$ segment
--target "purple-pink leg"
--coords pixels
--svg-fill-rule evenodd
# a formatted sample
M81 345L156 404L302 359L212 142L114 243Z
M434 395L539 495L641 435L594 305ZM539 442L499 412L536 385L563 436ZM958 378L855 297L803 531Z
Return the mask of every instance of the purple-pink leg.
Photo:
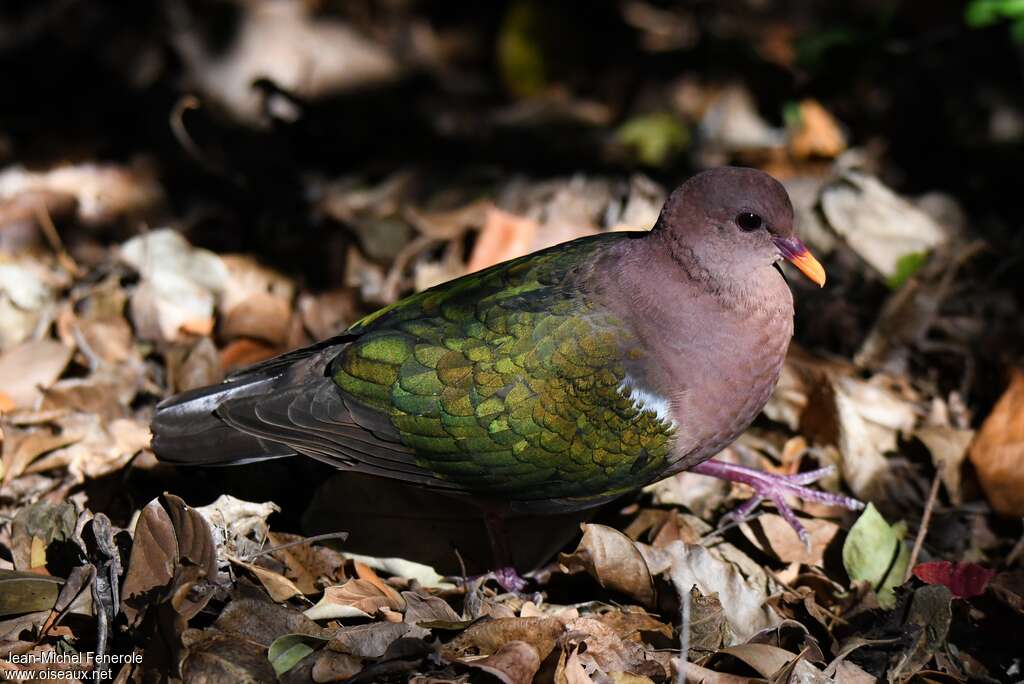
M690 468L691 472L748 485L754 490L754 497L727 515L728 519L740 521L746 520L765 498L774 502L780 514L796 532L805 545L810 542L807 532L785 500L785 494L793 495L801 499L858 510L864 508L864 504L854 498L805 487L835 470L833 465L808 472L791 475L782 475L767 473L752 468L711 459Z

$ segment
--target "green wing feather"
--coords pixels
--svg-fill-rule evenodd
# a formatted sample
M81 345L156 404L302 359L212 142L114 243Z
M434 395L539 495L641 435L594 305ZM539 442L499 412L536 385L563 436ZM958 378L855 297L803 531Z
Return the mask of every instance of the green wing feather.
M519 499L605 497L649 482L664 470L673 438L673 427L650 410L639 409L623 390L623 354L634 353L624 327L572 283L571 273L619 235L606 235L574 242L481 271L409 297L354 324L349 332L360 335L333 361L330 372L343 394L385 414L406 445L415 451L418 466L473 493Z

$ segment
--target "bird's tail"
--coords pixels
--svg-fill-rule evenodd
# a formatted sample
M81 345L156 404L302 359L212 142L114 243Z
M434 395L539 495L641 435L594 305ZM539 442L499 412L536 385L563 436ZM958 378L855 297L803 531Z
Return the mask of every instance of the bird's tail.
M216 415L216 410L224 401L268 392L276 376L260 376L247 375L220 384L188 391L165 400L158 405L151 425L153 450L161 461L185 465L231 465L296 455L294 451L285 445L243 433L226 424Z

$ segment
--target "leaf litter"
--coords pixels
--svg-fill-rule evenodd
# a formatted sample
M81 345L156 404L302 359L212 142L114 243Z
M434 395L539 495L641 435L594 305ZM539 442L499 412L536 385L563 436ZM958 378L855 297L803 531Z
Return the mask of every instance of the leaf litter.
M182 70L170 80L164 55L140 48L127 82L172 88L179 100L170 127L177 143L230 200L182 193L181 161L138 155L134 162L62 161L30 168L0 144L0 627L0 669L18 669L11 657L87 651L118 656L117 681L669 682L1003 681L1020 674L1019 634L1024 625L1024 470L1018 302L992 257L998 239L970 222L954 195L908 189L875 139L865 138L848 108L826 97L794 99L774 118L755 84L687 71L649 85L630 107L571 91L535 23L558 18L535 3L513 3L495 35L505 103L474 108L428 101L425 128L448 140L504 140L504 154L583 139L570 171L497 173L485 163L459 173L413 159L388 170L315 164L283 171L295 187L267 186L246 153L280 142L281 130L312 132L375 88L410 87L424 75L446 88L477 89L465 69L467 29L443 30L411 8L397 18L278 0L237 4L234 31L221 37L186 5L169 2L166 44ZM836 465L822 487L850 492L870 505L859 515L795 501L809 538L805 545L770 507L737 524L722 515L751 492L683 472L564 526L569 532L541 550L523 594L504 591L472 548L480 522L422 507L441 552L420 563L405 514L320 521L334 532L307 537L307 506L328 474L309 464L228 475L177 471L154 461L147 426L158 399L219 380L231 370L330 335L402 295L570 239L608 231L649 229L685 161L754 164L783 178L795 200L799 231L827 261L831 286L817 293L795 280L798 335L764 415L718 458L787 474ZM643 51L689 50L700 31L730 33L738 24L726 16L711 29L686 11L626 1L621 20L641 33ZM795 69L791 29L771 22L756 49L776 68ZM266 198L242 200L224 187L266 189ZM530 522L513 543L528 548L538 527ZM324 244L297 259L294 244ZM368 552L374 537L402 542ZM522 133L552 137L522 145Z

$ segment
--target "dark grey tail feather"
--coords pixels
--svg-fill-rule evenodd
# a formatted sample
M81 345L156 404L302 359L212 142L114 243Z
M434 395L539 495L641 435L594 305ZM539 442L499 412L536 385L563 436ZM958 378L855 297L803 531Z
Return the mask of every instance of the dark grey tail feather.
M274 384L298 363L326 349L344 344L352 335L340 335L305 348L286 353L232 374L221 384L191 390L166 399L158 405L151 425L153 450L160 460L176 464L199 465L232 465L297 455L295 450L279 442L243 432L228 424L216 413L226 401L264 395L276 391Z
M243 433L224 423L214 412L224 400L249 396L265 392L276 378L272 376L255 379L250 375L218 385L191 390L165 400L157 406L151 428L153 434L152 447L159 459L168 463L191 465L231 465L295 455L295 451L285 445Z

